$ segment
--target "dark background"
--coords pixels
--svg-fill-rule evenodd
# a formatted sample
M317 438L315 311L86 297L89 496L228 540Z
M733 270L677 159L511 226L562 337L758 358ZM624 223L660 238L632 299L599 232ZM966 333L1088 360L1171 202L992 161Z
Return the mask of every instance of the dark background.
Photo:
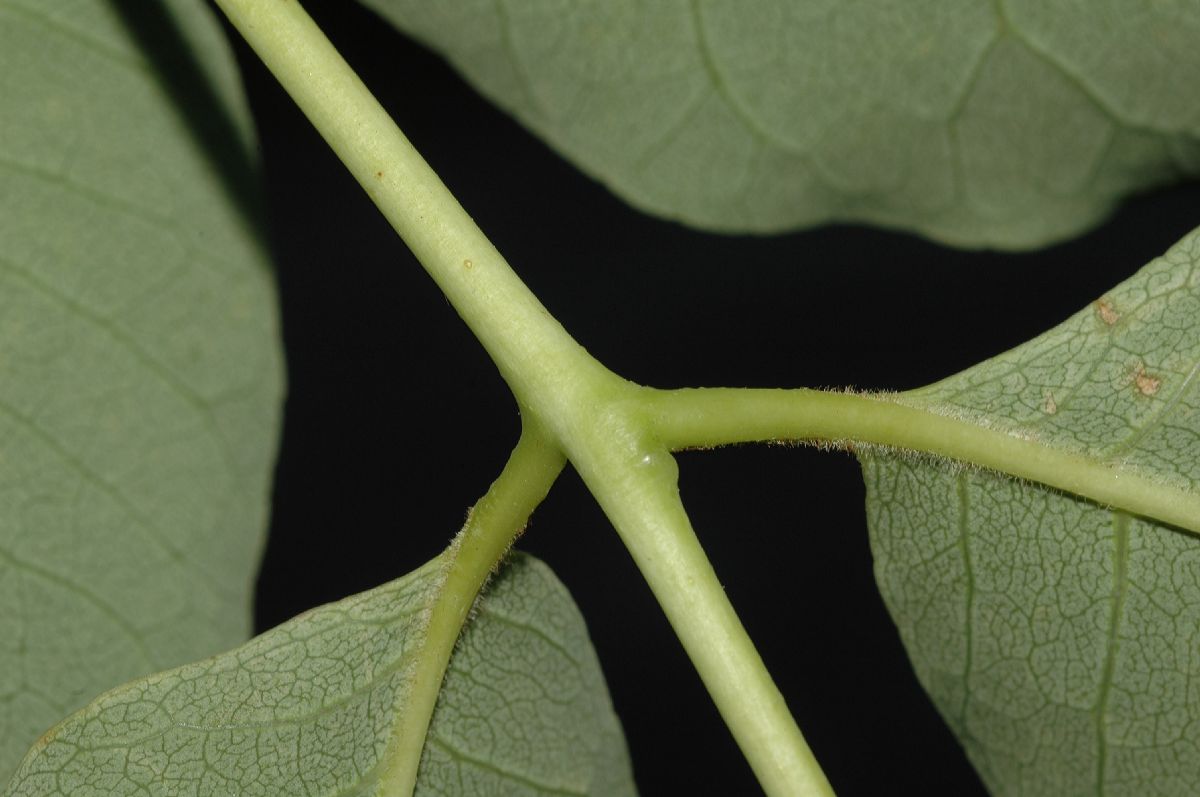
M772 237L719 237L634 212L474 93L441 61L353 3L309 0L305 5L533 291L594 356L625 377L656 386L846 386L903 389L934 381L1030 338L1106 291L1200 222L1200 187L1178 187L1128 202L1104 227L1081 239L1029 255L955 251L901 234L844 225ZM439 552L503 464L519 433L516 407L485 354L425 273L275 83L243 48L238 50L261 135L273 244L277 257L290 385L270 540L258 591L258 629L402 575ZM681 456L681 488L699 537L838 794L983 793L960 749L918 687L873 583L859 468L850 456L806 450L749 446ZM758 787L631 560L573 471L566 471L519 545L548 562L572 592L587 620L631 749L637 781L644 794L757 794Z

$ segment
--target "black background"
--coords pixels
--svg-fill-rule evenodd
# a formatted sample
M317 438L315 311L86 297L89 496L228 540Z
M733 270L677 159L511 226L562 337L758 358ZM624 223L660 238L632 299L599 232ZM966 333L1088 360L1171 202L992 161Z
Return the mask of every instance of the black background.
M1176 187L1128 202L1104 227L1081 239L1032 254L964 253L898 233L844 226L771 237L730 237L696 231L635 212L480 98L440 60L353 3L309 0L305 5L532 290L594 356L624 377L655 386L845 386L902 389L933 381L1024 341L1100 295L1200 222L1200 187ZM496 475L518 435L517 409L485 354L407 250L275 83L239 43L239 54L259 128L281 296L290 385L270 540L259 583L257 621L262 631L304 610L392 580L435 555L460 526L466 510ZM838 794L983 793L960 749L920 690L873 583L858 466L848 455L749 446L681 456L681 488L699 537ZM755 794L759 788L627 553L575 475L567 469L519 545L548 562L570 589L586 618L630 746L642 794Z

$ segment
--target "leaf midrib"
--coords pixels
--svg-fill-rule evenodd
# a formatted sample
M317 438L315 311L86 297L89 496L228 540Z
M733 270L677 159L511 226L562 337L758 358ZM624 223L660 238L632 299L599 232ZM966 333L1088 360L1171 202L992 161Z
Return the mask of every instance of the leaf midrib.
M440 748L453 758L466 762L495 774L502 778L510 780L545 794L558 795L562 797L588 797L587 792L574 790L567 787L551 785L538 781L531 776L505 769L491 762L470 755L464 752L439 735L431 733L426 738L428 743Z

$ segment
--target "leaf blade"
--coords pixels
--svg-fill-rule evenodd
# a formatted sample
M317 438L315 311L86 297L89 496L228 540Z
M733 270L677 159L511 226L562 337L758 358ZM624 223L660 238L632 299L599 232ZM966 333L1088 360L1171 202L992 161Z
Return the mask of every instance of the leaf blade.
M1083 5L1045 10L1035 3L890 4L759 3L751 15L736 1L576 4L567 12L549 5L477 2L447 8L403 0L363 0L389 22L438 50L480 90L573 162L639 208L700 227L724 231L769 232L836 221L859 221L911 230L956 245L1026 248L1076 234L1098 223L1121 196L1193 173L1200 119L1195 100L1176 89L1200 71L1200 16L1191 8L1158 8L1112 0L1097 11Z
M407 673L421 654L421 624L440 587L443 563L437 558L402 579L301 616L222 656L149 677L112 691L58 727L32 751L4 793L6 797L107 794L154 786L213 793L221 789L243 795L291 793L374 795L374 778L387 748L396 713L404 708ZM517 555L483 598L475 621L468 625L449 670L429 732L442 746L426 745L417 787L419 794L457 794L461 783L471 783L483 793L633 794L624 743L579 611L545 564ZM489 719L521 728L505 738L479 731ZM493 713L482 717L475 699L483 694ZM510 671L511 653L533 667ZM510 747L503 750L481 750L487 738Z
M581 616L550 569L525 554L508 566L522 570L521 579L540 582L536 593L521 594L511 572L488 588L488 600L480 603L450 663L422 756L416 795L490 793L498 783L487 776L495 767L486 763L488 745L507 751L503 758L523 765L517 771L512 763L500 769L504 777L539 794L635 794L621 727L610 707L601 672L587 661L594 657ZM471 676L500 660L517 663L522 676L506 683L506 694L480 687ZM597 763L591 771L595 783L571 782L556 773L571 770L569 761L584 748ZM587 714L598 717L598 727L587 733L561 731L575 724L570 714L578 711L581 697ZM547 684L565 683L564 673L576 668L582 674L576 696L563 689L555 696L548 695ZM491 706L486 730L477 723L449 721L451 716L474 717L482 706ZM502 722L506 716L514 720L534 712L530 705L539 702L540 725ZM520 734L510 733L513 725L522 725Z
M1195 718L1200 716L1200 697L1188 685L1200 669L1197 540L1191 533L1047 489L964 467L868 453L861 457L868 489L867 510L877 581L921 682L957 735L989 789L997 794L1191 794L1200 768ZM1185 492L1194 492L1200 475L1191 454L1200 439L1200 402L1193 375L1200 352L1196 266L1200 261L1200 234L1193 232L1162 257L1076 315L1031 342L948 379L900 397L906 403L1083 454L1113 467L1129 468Z
M189 128L112 4L95 1L42 3L0 2L0 106L0 370L0 432L5 440L0 476L6 487L0 515L0 607L5 640L0 645L0 777L6 777L37 734L99 692L135 676L208 654L244 639L250 630L249 595L262 536L281 391L281 365L271 281L258 234ZM157 9L198 52L198 67L215 88L214 102L246 143L252 134L228 48L209 13L200 3L176 1Z

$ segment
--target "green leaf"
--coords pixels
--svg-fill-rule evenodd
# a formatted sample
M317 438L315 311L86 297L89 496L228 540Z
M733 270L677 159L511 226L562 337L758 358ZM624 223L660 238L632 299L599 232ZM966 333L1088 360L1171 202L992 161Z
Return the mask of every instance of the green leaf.
M1099 222L1120 196L1200 170L1200 94L1200 7L1193 3L1093 2L895 0L875 3L810 0L758 1L750 13L742 0L558 3L362 0L387 20L438 50L486 95L570 159L637 207L697 226L726 231L774 231L844 219L905 228L954 244L1030 247L1077 233Z
M440 557L397 581L303 615L226 654L133 683L109 693L49 733L26 758L3 797L151 794L324 795L371 795L384 765L391 729L414 689L408 679L423 654L424 623L441 583L443 568ZM510 794L633 795L634 789L624 741L579 611L547 566L519 554L504 568L480 601L452 657L424 749L417 788L419 795Z
M993 794L1191 795L1200 792L1200 558L1200 542L1194 534L1000 475L946 463L868 452L862 457L868 492L867 507L878 582L918 675ZM1148 476L1170 490L1195 492L1200 477L1200 229L1111 292L1049 332L1016 349L930 387L901 396L903 402L978 423Z
M263 535L281 392L281 367L272 283L248 194L250 126L229 50L208 10L197 0L117 4L96 0L0 0L0 449L0 782L7 778L39 733L104 690L131 678L205 656L245 640L251 627L249 599ZM138 9L136 33L126 26L116 7ZM183 102L204 123L198 127L183 115ZM148 55L137 45L138 37L155 43ZM225 141L217 149L206 147L205 136Z

